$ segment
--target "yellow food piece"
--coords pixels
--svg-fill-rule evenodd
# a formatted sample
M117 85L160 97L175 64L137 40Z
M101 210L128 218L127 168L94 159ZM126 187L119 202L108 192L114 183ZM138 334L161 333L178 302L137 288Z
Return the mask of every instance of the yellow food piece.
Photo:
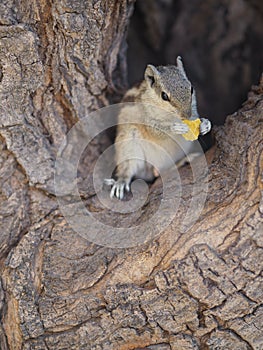
M200 127L201 121L200 119L196 119L194 120L183 120L183 124L184 123L189 126L189 131L186 133L182 135L186 140L192 141L197 140L200 132Z

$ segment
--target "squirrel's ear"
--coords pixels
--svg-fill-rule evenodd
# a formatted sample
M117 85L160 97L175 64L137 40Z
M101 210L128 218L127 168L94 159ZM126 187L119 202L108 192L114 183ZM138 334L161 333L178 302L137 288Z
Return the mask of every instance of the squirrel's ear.
M183 65L182 59L181 56L177 56L176 61L177 66L179 70L183 73L183 75L187 78Z
M152 87L155 81L158 77L160 73L159 72L155 66L151 65L147 65L144 75L144 77L147 83Z

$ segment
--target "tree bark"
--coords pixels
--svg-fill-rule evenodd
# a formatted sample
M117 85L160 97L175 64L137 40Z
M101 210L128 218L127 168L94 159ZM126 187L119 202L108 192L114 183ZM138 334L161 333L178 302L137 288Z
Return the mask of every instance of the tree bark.
M50 3L37 0L31 4L25 1L15 2L10 1L3 4L0 31L0 91L1 97L0 152L0 204L1 226L0 349L55 349L175 349L218 349L257 350L263 347L262 327L263 323L262 235L263 223L262 170L263 78L258 86L253 87L247 101L240 110L227 118L224 126L215 128L216 147L208 154L209 170L207 199L200 218L186 231L180 230L180 223L192 199L192 174L189 166L179 170L183 188L180 204L170 225L157 237L141 245L124 249L104 247L88 241L75 232L62 215L54 191L54 170L57 151L63 138L74 124L90 112L108 104L125 86L125 32L134 2L105 0L78 2L71 0ZM152 186L146 204L132 216L121 216L123 226L139 225L149 219L161 201L162 183L158 179ZM86 206L113 225L120 219L120 214L110 212L102 207L89 184L89 175L87 183ZM94 161L109 141L106 134L93 142L82 165L81 174L91 172ZM166 181L173 178L168 172Z

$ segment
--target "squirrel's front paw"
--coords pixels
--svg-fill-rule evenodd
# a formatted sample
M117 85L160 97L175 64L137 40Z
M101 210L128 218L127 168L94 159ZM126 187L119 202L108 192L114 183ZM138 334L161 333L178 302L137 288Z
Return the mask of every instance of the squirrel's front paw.
M188 125L185 124L181 122L176 122L178 123L174 123L171 127L171 131L177 134L184 134L188 132L189 130L189 129Z
M210 132L211 128L211 123L208 119L202 118L200 118L201 122L200 127L200 134L203 135L208 134L206 133Z
M124 197L124 195L125 191L129 192L130 190L130 185L124 180L117 180L117 181L113 179L105 179L103 183L109 186L112 186L110 194L110 197L113 198L115 197L122 200Z

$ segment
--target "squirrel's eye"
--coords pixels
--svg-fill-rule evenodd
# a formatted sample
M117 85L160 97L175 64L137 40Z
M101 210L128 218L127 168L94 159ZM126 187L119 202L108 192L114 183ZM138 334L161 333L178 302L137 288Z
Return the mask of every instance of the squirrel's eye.
M168 95L164 92L162 92L161 96L163 100L168 101L169 101L169 99Z
M192 95L194 91L193 86L191 86L191 95Z

